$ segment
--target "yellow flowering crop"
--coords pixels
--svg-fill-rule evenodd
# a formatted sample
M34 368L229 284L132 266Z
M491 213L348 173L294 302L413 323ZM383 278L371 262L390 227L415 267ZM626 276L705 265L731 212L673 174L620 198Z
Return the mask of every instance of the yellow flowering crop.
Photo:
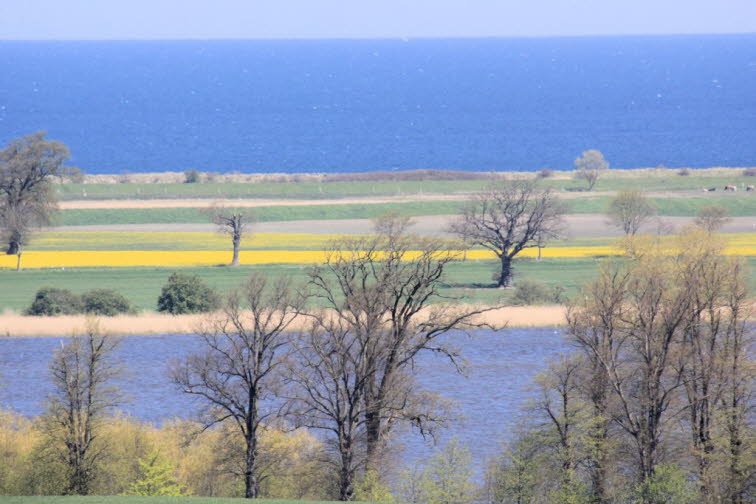
M22 268L123 267L171 267L210 266L229 263L231 256L230 251L45 251L30 251L22 255ZM312 264L324 262L326 257L324 251L298 250L262 250L260 251L241 251L240 256L241 264L253 265L270 264ZM562 247L546 248L542 250L542 258L580 258L622 254L617 248L607 247ZM485 260L496 258L492 252L481 250L472 250L464 254L468 260ZM740 255L756 255L756 247L731 247L726 253ZM16 268L16 257L4 255L0 259L0 268ZM527 249L519 255L523 257L535 257L538 251L534 249Z

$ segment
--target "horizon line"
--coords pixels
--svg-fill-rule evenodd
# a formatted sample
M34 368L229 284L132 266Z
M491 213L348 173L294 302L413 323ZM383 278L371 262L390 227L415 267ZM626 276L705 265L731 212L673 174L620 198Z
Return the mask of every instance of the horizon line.
M756 35L756 31L745 31L743 32L706 32L650 33L594 34L517 35L454 35L386 36L364 36L302 37L291 36L271 37L193 37L101 38L0 38L0 42L174 42L197 41L389 41L440 40L481 40L504 39L537 39L622 38L626 37L637 38L647 37L738 36Z

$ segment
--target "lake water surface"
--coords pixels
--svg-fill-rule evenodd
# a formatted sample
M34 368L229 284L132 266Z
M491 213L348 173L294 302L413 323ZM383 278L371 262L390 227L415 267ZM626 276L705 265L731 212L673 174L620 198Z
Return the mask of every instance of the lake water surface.
M424 387L455 401L461 418L442 433L441 442L456 437L469 446L477 462L495 454L523 414L521 409L527 401L534 376L558 353L569 349L560 329L540 328L536 329L508 329L495 333L491 331L476 331L471 338L462 334L451 335L456 346L462 348L469 365L465 376L460 376L445 359L426 355L419 359L417 369L418 381ZM126 370L119 383L131 401L121 407L124 412L143 420L157 423L175 417L190 418L196 410L196 404L175 389L168 378L167 367L171 361L202 348L200 338L191 335L125 336L118 350L118 357ZM41 337L37 338L1 338L0 344L0 408L14 410L25 415L38 415L43 411L46 396L51 391L48 366L53 352L67 338L61 337ZM403 433L400 440L405 447L405 460L424 459L433 449L416 435Z

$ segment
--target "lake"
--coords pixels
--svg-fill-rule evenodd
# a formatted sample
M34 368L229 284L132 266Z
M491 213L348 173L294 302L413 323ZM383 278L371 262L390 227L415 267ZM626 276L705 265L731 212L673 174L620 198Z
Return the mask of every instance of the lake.
M456 402L461 418L441 434L440 442L456 437L470 446L478 466L487 457L495 455L523 414L521 409L529 397L534 376L543 369L550 358L569 349L560 329L550 328L506 329L497 333L485 330L475 331L471 338L461 334L449 335L454 344L462 348L469 365L465 377L459 376L445 359L425 355L419 359L417 369L419 384ZM196 406L188 397L176 391L167 376L167 366L172 360L202 348L200 339L192 335L125 336L118 350L118 358L126 370L119 383L131 400L121 408L124 412L143 420L158 423L165 419L177 417L191 417ZM38 415L43 411L45 399L50 390L48 366L53 352L66 339L62 337L38 337L34 338L0 338L0 407L14 410L25 415ZM405 446L405 460L423 460L433 449L416 435L402 433L398 440Z

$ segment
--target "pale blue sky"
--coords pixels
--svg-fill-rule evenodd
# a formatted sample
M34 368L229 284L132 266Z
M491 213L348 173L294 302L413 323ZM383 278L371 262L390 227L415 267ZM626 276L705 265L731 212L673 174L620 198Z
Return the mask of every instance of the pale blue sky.
M719 33L756 32L756 0L354 0L0 0L0 39L175 39L198 38L334 38L532 36L641 34Z

